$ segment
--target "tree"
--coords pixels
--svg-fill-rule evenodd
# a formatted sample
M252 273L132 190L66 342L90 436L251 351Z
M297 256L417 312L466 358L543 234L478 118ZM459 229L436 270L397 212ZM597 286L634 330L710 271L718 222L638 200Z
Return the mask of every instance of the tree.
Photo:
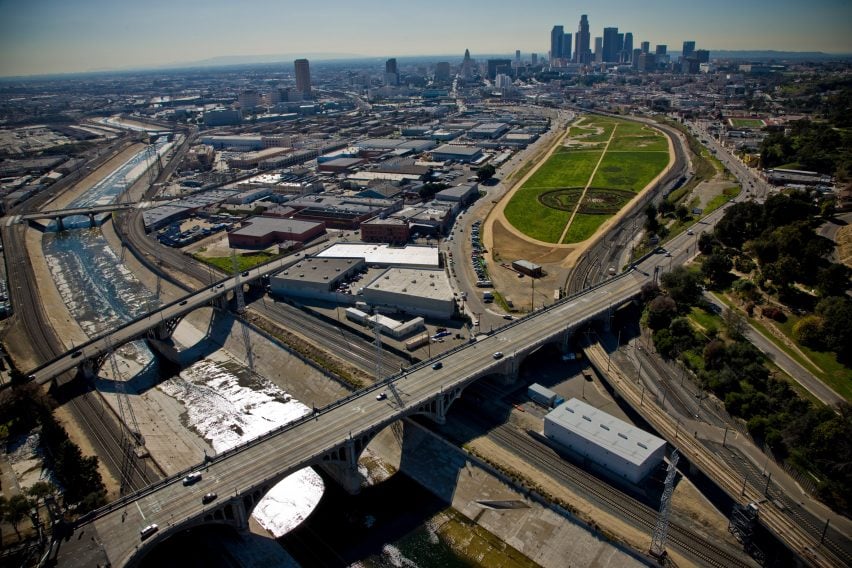
M706 257L703 262L701 267L701 271L705 278L710 281L712 287L723 287L728 281L732 264L728 256L722 253L713 253Z
M670 325L672 319L677 313L677 304L670 296L662 295L653 299L648 305L648 313L647 324L649 328L655 331L666 328Z
M32 505L30 501L23 494L16 494L9 499L6 515L6 519L12 524L17 536L20 540L20 534L18 530L18 525L23 518L27 515Z
M735 341L739 341L743 339L748 328L748 323L744 317L737 311L729 308L724 311L723 318L723 322L725 326L728 337Z
M852 343L852 301L842 297L829 297L820 301L815 308L815 313L822 318L822 339L827 347L837 353L839 359L847 363L852 357L849 347Z
M703 254L711 254L714 250L716 244L716 240L712 233L702 232L699 236L697 244L699 251Z
M678 266L671 271L663 274L661 278L661 282L663 287L675 301L681 311L686 311L697 302L701 292L700 283L702 278L698 273L692 272L681 266Z
M477 179L481 182L485 181L493 177L496 173L496 169L494 165L490 164L486 164L478 169L477 174Z
M842 264L836 263L832 263L827 268L820 270L817 276L817 287L821 295L825 297L836 296L840 297L845 295L846 291L850 286L850 277L852 273L849 268Z

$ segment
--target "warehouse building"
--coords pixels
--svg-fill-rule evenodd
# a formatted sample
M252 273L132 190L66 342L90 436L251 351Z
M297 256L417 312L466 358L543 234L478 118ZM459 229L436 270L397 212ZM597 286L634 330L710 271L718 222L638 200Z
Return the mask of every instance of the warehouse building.
M474 201L479 193L477 183L468 183L449 188L439 191L435 194L435 200L440 201L446 201L465 205Z
M342 258L325 258L307 257L274 276L270 278L270 291L273 295L322 300L349 299L349 303L355 304L356 297L338 291L358 273L365 269L364 259ZM349 298L338 298L338 296L346 296Z
M307 242L325 233L325 225L320 222L306 221L278 217L254 216L244 220L241 227L227 234L230 248L263 248L289 241L301 243Z
M361 236L362 242L372 242L394 244L404 244L410 239L410 232L408 224L405 220L392 218L376 218L360 224Z
M481 158L483 154L482 149L478 147L450 144L446 144L437 148L432 151L432 159L436 161L448 161L452 160L462 162L473 162Z
M363 259L367 264L385 267L394 266L414 268L432 269L439 268L440 264L439 248L434 247L420 246L392 247L382 244L335 243L317 255L319 257L354 258Z
M394 308L407 313L442 319L449 319L455 311L455 302L453 292L445 272L440 270L430 270L399 268L390 268L362 289L363 300L373 306Z
M544 421L544 434L550 439L584 458L591 460L617 478L637 483L643 479L662 462L665 455L666 441L591 406L576 398L572 398L546 415Z

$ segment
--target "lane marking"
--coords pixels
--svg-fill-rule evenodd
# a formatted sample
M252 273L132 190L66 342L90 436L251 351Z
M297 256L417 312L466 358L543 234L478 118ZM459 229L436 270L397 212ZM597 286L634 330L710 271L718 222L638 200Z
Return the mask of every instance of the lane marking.
M135 501L135 504L143 520L145 520L145 516L141 509L141 508L138 501Z

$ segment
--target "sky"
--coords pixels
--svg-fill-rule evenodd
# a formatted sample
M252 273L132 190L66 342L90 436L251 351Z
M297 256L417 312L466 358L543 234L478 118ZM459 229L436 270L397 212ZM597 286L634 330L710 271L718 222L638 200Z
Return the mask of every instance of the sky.
M852 0L700 0L609 0L584 4L570 0L326 0L317 2L281 0L0 0L0 76L7 76L139 68L193 62L221 56L288 55L310 54L317 60L323 53L378 57L462 54L467 47L475 58L477 53L547 53L552 25L564 25L566 32L575 32L581 13L589 16L592 37L600 36L604 26L632 32L636 48L641 41L668 45L670 50L679 51L684 40L695 40L697 47L712 50L777 50L852 53Z

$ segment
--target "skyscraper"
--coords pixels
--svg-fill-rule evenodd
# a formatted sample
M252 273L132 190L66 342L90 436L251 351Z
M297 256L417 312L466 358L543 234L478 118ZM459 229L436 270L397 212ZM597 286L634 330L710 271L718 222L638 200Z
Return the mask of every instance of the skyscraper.
M606 62L617 62L619 50L618 45L618 27L605 27L603 30L603 49L602 60Z
M450 77L450 66L449 62L436 62L435 77L435 81L449 81Z
M646 41L642 41L644 42L641 42L640 47L642 53L649 53L650 51L650 42Z
M461 75L464 80L471 80L473 73L473 63L471 59L470 54L468 49L466 49L464 55L463 61L461 67Z
M511 60L507 59L489 59L487 62L487 77L493 81L498 73L511 74Z
M634 49L633 46L633 35L630 31L624 34L623 48L622 52L624 55L622 58L622 62L631 62Z
M660 44L656 45L655 55L660 56L665 56L667 53L667 45L663 44Z
M562 57L564 36L564 27L560 25L552 27L550 46L550 57L551 63Z
M538 54L536 53L532 53L531 56L531 64L532 66L536 66L538 63Z
M561 56L566 62L571 61L572 57L572 33L565 33L563 41L563 51Z
M583 64L591 63L590 38L588 16L586 15L582 15L580 20L577 34L575 40L575 49L574 58L575 62Z
M298 59L294 61L296 81L296 90L301 93L304 98L310 98L311 94L311 81L309 65L309 61L306 59Z
M695 41L683 41L682 56L685 59L690 58L694 54L695 50Z
M385 85L399 85L399 77L397 65L397 61L395 58L391 58L386 61L385 76Z
M594 37L594 63L600 63L604 61L603 44L603 37Z

